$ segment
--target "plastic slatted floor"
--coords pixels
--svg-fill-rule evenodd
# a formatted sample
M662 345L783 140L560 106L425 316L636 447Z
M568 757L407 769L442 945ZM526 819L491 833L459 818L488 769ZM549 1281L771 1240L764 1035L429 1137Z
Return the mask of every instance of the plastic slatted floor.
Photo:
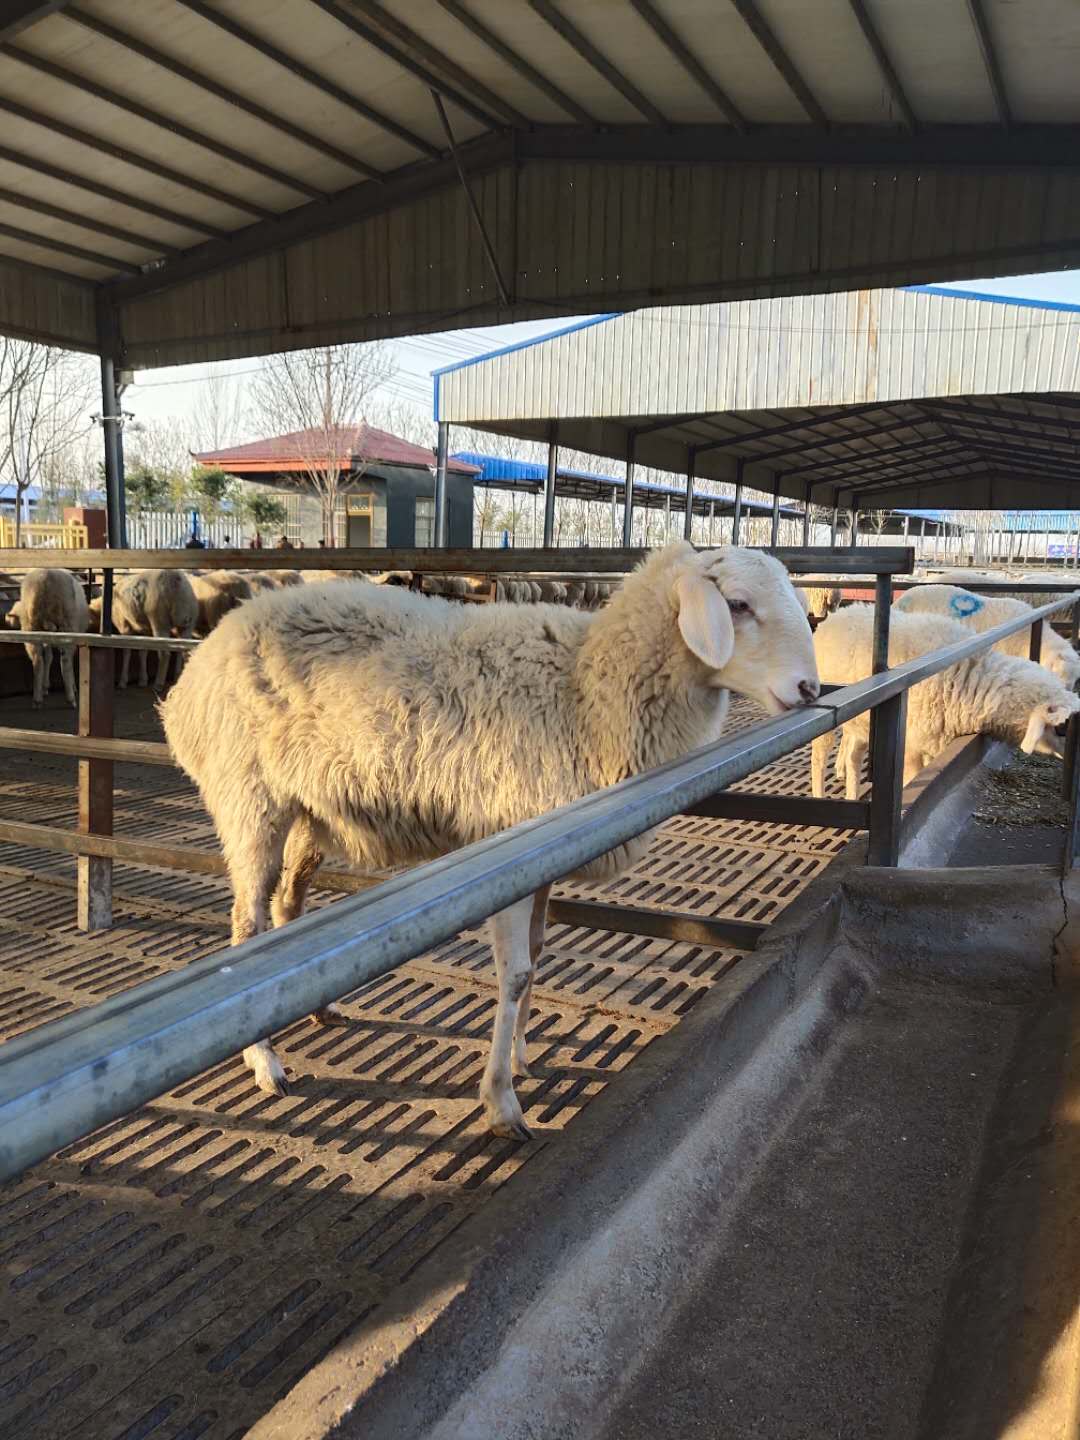
M392 1289L525 1163L536 1163L566 1125L739 960L739 953L564 926L550 926L534 992L529 1050L535 1077L518 1084L533 1142L497 1140L484 1132L476 1093L495 1005L494 970L484 934L465 933L347 998L348 1028L327 1030L303 1020L277 1038L293 1087L285 1100L263 1095L235 1058L62 1152L0 1192L0 1436L92 1440L231 1440L242 1433L346 1332L362 1326ZM66 857L0 845L0 1041L177 967L228 943L226 883L123 865L116 869L116 923L109 932L85 937L74 928L74 863ZM642 866L598 893L620 903L768 921L826 866L848 837L832 831L680 818L665 825ZM120 767L116 831L168 843L214 846L212 830L190 786L169 771ZM74 824L73 766L66 761L5 755L0 772L0 814L14 820ZM752 788L807 794L808 756L802 752L752 780ZM144 696L121 697L120 734L153 736L154 718ZM5 702L4 723L71 726L55 699L44 716L23 716Z

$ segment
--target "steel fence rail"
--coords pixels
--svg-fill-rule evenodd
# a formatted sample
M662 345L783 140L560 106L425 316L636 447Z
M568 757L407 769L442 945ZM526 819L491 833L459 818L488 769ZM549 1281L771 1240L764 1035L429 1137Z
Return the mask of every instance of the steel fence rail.
M998 641L1080 599L1078 593L895 669L830 692L826 701L781 716L392 879L330 907L45 1026L0 1047L0 1179L4 1179L264 1037L359 987L539 888L790 753L865 710L890 703L920 681L990 648ZM903 752L902 704L891 709L892 769L882 785L893 782Z
M166 569L192 571L226 569L231 570L384 571L401 570L432 574L475 573L553 575L587 573L618 575L629 573L655 551L637 547L606 548L508 548L504 549L360 548L265 550L141 550L133 549L49 550L49 566L73 569L114 570ZM915 553L909 546L877 547L872 551L837 551L829 547L759 547L779 557L792 571L817 571L830 565L840 574L912 573ZM40 552L0 549L0 571L23 571L41 567Z

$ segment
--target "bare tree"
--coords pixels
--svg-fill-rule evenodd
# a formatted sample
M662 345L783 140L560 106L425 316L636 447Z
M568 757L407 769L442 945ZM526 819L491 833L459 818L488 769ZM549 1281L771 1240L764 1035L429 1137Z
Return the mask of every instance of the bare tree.
M14 482L16 493L16 546L21 544L24 495L32 485L56 478L58 461L72 449L91 423L88 412L93 392L93 374L85 358L64 350L0 336L0 474Z
M343 473L357 476L365 467L363 455L356 453L355 431L376 391L390 379L395 369L391 351L381 342L291 352L269 357L250 386L251 413L264 433L295 435L295 456L300 482L318 498L322 511L324 539L329 546L336 544L335 517Z
M248 408L242 380L232 375L220 365L211 365L200 386L191 419L191 432L199 452L216 452L228 446L241 443L246 436Z

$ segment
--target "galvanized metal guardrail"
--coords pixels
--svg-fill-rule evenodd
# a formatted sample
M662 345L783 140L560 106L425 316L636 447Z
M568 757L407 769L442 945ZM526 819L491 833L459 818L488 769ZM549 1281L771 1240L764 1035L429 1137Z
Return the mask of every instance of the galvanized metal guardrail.
M874 797L871 802L871 843L895 863L907 693L913 685L1080 600L1079 593L894 669L836 690L811 707L784 715L393 879L357 896L43 1027L0 1047L0 1179L10 1177L63 1146L355 988L672 816L685 811L868 709L877 711Z

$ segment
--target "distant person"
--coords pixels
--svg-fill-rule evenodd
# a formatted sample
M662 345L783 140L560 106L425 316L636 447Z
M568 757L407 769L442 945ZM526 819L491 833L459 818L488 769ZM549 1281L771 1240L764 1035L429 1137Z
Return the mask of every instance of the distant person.
M231 537L228 533L223 536L223 547L231 547Z
M285 549L292 548L291 543L286 535L282 534L278 541L275 548L280 549Z
M325 539L320 539L318 542L318 548L327 548L327 543Z
M263 547L262 539L260 534L256 534L254 538L249 541L248 548L255 550L261 550Z
M205 549L207 545L197 535L192 534L186 542L183 548L188 549Z

